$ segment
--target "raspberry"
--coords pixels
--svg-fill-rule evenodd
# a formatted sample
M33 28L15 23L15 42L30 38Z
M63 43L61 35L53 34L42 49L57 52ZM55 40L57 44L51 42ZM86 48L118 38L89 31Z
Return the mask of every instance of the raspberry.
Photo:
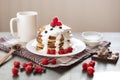
M48 50L47 54L56 54L56 50Z
M29 65L26 67L25 68L26 73L31 73L32 71L32 66Z
M58 53L60 54L64 54L64 50L59 50Z
M56 22L54 23L58 22L58 17L54 17L53 20L53 22Z
M62 22L58 21L58 17L54 17L52 22L49 24L53 27L57 26L61 26L62 24Z
M47 54L50 54L50 50L49 51L48 49Z
M68 53L68 49L64 49L64 54Z
M33 63L32 62L28 62L27 65L33 66Z
M27 67L27 63L23 63L22 66L24 69Z
M93 74L95 71L93 67L89 66L87 69L87 71L89 75L93 75Z
M91 60L89 63L89 67L90 66L94 67L95 65L95 61Z
M52 59L51 62L51 64L54 64L52 65L56 64L56 59Z
M20 66L20 62L18 61L14 61L13 65L14 63L14 67L19 67Z
M34 71L38 73L42 73L43 72L43 68L40 66L36 66L34 69Z
M73 48L71 47L69 47L68 50L68 52L72 52Z
M12 74L16 76L16 74L17 76L19 71L18 68L15 67L13 68L12 69Z
M42 59L42 62L40 62L44 65L47 65L49 60L46 58Z
M62 24L62 22L57 22L56 24L57 26L61 26Z
M55 22L52 22L51 21L50 26L55 27L56 25L56 23Z
M87 69L89 65L87 63L83 63L82 66L83 69L86 70L87 70Z
M56 50L50 50L50 54L55 54L56 52Z

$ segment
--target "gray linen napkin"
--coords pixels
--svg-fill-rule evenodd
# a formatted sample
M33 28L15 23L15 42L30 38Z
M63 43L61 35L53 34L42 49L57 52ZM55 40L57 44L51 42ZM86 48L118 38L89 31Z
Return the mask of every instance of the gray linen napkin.
M71 59L67 60L69 61L63 62L59 60L60 58L57 59L56 57L57 63L58 64L52 65L53 64L43 65L41 64L41 60L46 57L38 55L37 55L30 52L25 48L24 47L19 51L14 52L13 56L14 55L22 57L20 58L25 58L34 62L40 65L47 67L53 68L63 66L69 66L74 64L78 62L81 62L87 58L91 56L94 51L98 50L98 47L109 47L110 46L110 42L104 41L102 42L98 45L94 47L90 48L88 47L83 51L73 56L67 57ZM8 37L3 37L1 38L0 39L0 50L7 52L9 52L11 46L15 44L21 42L17 39L11 38L12 37L6 38ZM55 59L53 58L49 58L48 56L48 59Z

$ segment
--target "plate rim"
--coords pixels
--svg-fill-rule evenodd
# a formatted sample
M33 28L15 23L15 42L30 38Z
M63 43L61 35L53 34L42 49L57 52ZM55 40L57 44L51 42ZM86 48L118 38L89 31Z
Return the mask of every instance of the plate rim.
M68 53L68 54L62 54L62 55L50 55L50 54L45 54L45 55L42 54L39 54L40 52L37 51L33 51L33 50L29 49L29 47L28 47L31 44L32 49L35 46L32 46L32 42L35 41L36 39L33 39L26 44L26 46L25 46L27 50L30 51L32 53L40 56L44 56L44 57L68 57L68 56L72 56L77 54L81 52L86 48L86 46L85 43L81 40L76 38L70 38L74 40L80 41L82 44L83 45L83 49L81 49L80 51L77 51L77 53L72 52L72 53ZM78 44L77 45L78 46ZM81 45L80 46L81 46ZM72 54L73 53L73 54Z

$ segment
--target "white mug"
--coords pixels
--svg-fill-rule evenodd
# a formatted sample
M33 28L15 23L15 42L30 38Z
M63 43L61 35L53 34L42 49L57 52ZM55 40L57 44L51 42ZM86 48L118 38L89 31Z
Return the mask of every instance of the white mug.
M16 16L18 16L16 18L12 18L10 21L10 31L12 35L12 36L16 37L15 36L13 28L13 22L16 21L17 23L17 37L21 40L25 42L31 41L30 40L35 38L36 36L37 28L36 23L37 25L37 17L38 13L34 11L21 11L23 12L18 12Z

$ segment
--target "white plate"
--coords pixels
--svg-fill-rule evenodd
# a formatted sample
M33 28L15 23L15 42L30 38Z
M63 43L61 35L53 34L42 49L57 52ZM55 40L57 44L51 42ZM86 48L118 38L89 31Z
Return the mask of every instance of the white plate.
M72 37L71 42L73 46L72 45L73 49L73 52L71 53L63 54L59 54L53 55L45 53L47 51L42 51L44 50L40 51L36 50L35 46L33 46L33 43L36 41L34 40L36 39L32 40L26 44L26 48L31 52L34 54L41 55L39 56L53 57L60 57L71 56L77 54L85 49L86 47L85 43L80 40L76 39L77 38L73 38Z

